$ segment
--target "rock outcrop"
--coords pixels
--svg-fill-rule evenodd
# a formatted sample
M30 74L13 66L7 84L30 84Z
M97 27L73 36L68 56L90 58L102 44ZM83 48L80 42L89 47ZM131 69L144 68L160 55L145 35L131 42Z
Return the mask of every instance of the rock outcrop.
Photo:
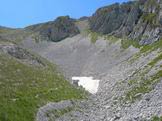
M160 0L139 0L137 1L131 1L124 3L120 4L116 3L112 5L107 6L100 8L90 17L81 17L81 18L77 20L73 19L68 16L65 16L59 17L55 20L50 22L34 25L27 27L26 30L33 31L33 33L38 33L35 35L39 35L39 39L42 40L49 40L54 42L58 42L68 37L71 37L83 32L79 28L78 24L79 22L88 21L89 27L90 30L101 34L108 34L113 35L120 38L122 37L137 41L138 41L140 45L152 44L153 43L158 40L162 38L162 1Z
M118 37L128 37L129 39L138 40L141 45L150 44L160 39L162 34L161 22L162 20L162 1L160 0L138 0L140 1L126 2L128 3L119 4L115 4L98 9L94 15L90 18L90 26L92 31L98 32L104 34L110 34L114 35Z
M42 67L46 66L46 65L41 59L36 56L35 56L31 53L24 49L20 47L15 44L0 44L0 53L2 52L11 56L19 60L20 61L29 65L41 66Z
M41 35L42 39L57 42L68 37L71 37L77 34L79 34L79 30L75 24L75 20L70 18L69 16L61 16L63 17L59 17L54 21L49 22L41 24L31 26L26 28L27 30L31 30L35 32L37 32Z

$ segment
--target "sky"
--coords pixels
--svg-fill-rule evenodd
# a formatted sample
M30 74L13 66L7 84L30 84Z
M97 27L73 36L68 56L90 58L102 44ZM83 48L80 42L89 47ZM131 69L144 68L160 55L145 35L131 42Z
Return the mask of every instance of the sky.
M75 18L79 18L83 16L90 16L100 7L108 5L114 3L118 2L120 3L128 1L129 0L0 0L1 5L0 10L0 17L1 15L0 21L0 25L3 26L14 28L22 28L30 25L44 22L51 21L55 19L59 16L69 15L70 17Z

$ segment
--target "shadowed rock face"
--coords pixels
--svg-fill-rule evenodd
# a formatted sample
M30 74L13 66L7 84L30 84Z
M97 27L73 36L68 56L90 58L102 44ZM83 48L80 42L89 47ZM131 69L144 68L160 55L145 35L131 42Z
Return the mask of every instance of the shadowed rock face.
M61 16L63 17L58 17L55 21L44 23L46 24L40 24L28 27L26 28L32 30L36 32L39 32L40 34L43 38L43 39L50 40L56 42L60 41L61 40L67 38L65 37L70 37L75 35L79 33L79 31L77 27L75 25L75 20L70 18L69 16Z
M94 15L90 18L90 27L92 31L98 32L104 34L111 34L115 35L119 37L125 36L131 39L138 39L142 45L149 44L153 43L161 38L161 33L162 29L161 28L162 8L161 1L159 0L138 0L140 1L129 2L121 4L115 4L98 9Z
M133 25L137 22L138 18L139 15L140 17L140 11L138 7L135 7L135 3L133 2L128 2L130 3L125 3L121 5L119 4L114 4L110 6L101 8L97 10L97 11L92 17L90 20L90 25L92 30L98 32L105 34L107 34L119 29L123 24L127 24L124 26L128 27L128 25ZM132 27L128 28L127 29L128 32L132 30Z

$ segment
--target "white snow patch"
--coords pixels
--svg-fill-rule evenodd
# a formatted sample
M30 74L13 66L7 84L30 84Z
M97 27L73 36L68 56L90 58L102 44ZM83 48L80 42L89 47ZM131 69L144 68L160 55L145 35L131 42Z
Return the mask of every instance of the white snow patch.
M97 93L99 85L99 81L101 80L94 80L93 77L72 77L73 83L75 81L79 81L77 82L78 86L82 86L82 87L86 89L84 90L86 90L93 94Z

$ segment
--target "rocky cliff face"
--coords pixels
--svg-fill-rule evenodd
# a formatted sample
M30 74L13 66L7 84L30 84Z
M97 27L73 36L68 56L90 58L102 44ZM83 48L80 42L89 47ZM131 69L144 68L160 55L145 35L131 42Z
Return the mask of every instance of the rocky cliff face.
M56 42L57 42L68 37L75 36L73 35L79 34L79 30L78 29L76 25L75 27L75 20L70 18L69 16L61 16L63 17L58 17L55 21L49 22L42 24L35 25L33 26L27 27L28 30L33 30L31 31L37 32L41 35L42 39L49 40Z
M124 26L127 27L129 23L132 26L133 26L133 24L137 23L138 18L140 15L140 9L137 7L135 7L135 3L133 2L128 2L130 3L121 4L123 5L118 4L114 4L110 6L101 8L97 10L97 12L90 18L90 22L91 28L93 31L99 32L105 34L107 34L117 30L125 23L128 23ZM132 28L131 26L127 31L126 33L130 34L129 33L129 31L132 31Z
M142 44L150 44L158 40L161 38L162 30L161 26L162 22L162 1L160 0L138 0L140 1L136 1L120 4L115 4L98 9L94 15L90 18L90 26L92 31L98 32L104 34L111 34L120 37L125 37L125 36L131 39L135 39L141 42L139 43Z
M38 35L40 40L49 40L55 42L61 41L62 40L68 37L71 37L80 33L82 31L77 28L79 28L76 23L80 22L87 20L89 20L89 24L90 28L87 28L94 32L96 32L102 34L108 34L116 36L120 38L124 37L129 39L138 41L142 45L150 44L161 39L162 35L162 1L160 0L139 0L137 1L132 1L121 4L118 4L118 3L100 8L90 17L83 17L77 20L73 19L68 16L65 16L59 17L54 21L49 22L35 25L27 27L26 30L32 31Z

